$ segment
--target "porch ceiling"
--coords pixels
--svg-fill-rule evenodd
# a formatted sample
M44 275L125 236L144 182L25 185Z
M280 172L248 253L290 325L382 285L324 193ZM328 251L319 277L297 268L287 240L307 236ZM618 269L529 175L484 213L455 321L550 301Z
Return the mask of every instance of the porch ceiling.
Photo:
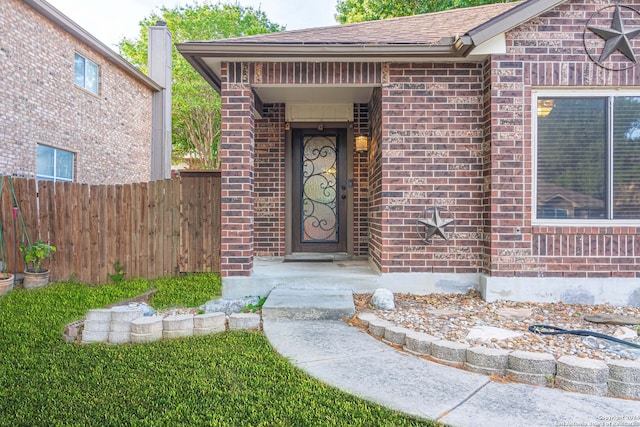
M321 103L325 104L348 103L366 103L370 100L373 88L364 86L340 86L330 87L324 86L320 87L308 86L253 86L263 103Z

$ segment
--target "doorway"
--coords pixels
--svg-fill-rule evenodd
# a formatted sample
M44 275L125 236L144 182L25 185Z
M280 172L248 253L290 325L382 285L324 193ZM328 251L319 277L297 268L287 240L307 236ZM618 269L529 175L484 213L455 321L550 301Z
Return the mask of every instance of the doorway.
M337 128L311 129L292 129L292 212L291 216L292 252L319 253L347 252L347 215L348 197L347 166L347 130Z

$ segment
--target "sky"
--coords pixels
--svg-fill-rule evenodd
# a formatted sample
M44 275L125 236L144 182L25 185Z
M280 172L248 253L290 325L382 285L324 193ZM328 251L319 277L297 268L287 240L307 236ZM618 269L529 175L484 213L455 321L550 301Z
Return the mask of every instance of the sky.
M204 1L188 0L46 0L53 6L108 46L117 51L116 45L123 37L134 38L139 34L139 22L162 6L170 8L180 5L202 3ZM220 3L238 4L262 9L270 21L285 26L287 30L325 26L336 25L334 17L337 0L227 0ZM211 0L215 4L219 1Z

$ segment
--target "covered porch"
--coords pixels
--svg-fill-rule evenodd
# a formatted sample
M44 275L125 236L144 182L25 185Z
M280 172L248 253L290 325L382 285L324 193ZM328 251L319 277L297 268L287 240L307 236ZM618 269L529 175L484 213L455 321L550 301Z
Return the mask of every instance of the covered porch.
M323 62L314 64L278 62L215 62L205 57L205 62L220 73L219 89L222 99L222 130L219 153L222 160L221 205L221 272L226 289L235 277L248 277L257 274L255 257L298 260L321 255L350 260L371 261L373 271L382 271L380 225L372 227L380 219L381 199L381 118L382 64L377 62Z
M425 21L425 17L409 17L401 21L368 23L177 45L179 50L221 94L223 126L219 152L222 158L221 265L225 295L263 293L293 277L299 282L354 283L354 289L372 290L385 284L399 292L459 291L478 286L486 249L483 241L482 146L484 134L483 99L484 67L482 63L491 51L504 48L504 38L475 40L441 35L450 32L451 20ZM439 244L429 245L418 231L417 222L433 206L450 206L459 212L455 230L439 231ZM341 262L282 262L308 256L342 256ZM494 6L489 12L494 15L513 6ZM356 146L357 137L366 137L366 147ZM474 23L459 21L465 29Z

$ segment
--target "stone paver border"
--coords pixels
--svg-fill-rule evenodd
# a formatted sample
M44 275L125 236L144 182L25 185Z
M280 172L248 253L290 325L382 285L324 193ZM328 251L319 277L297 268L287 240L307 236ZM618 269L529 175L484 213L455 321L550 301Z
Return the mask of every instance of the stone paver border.
M163 339L170 339L213 334L231 330L261 330L261 315L257 313L233 313L228 316L222 312L198 314L184 314L143 316L131 317L127 320L123 320L127 317L120 310L114 317L115 309L90 309L85 318L66 325L63 340L68 343L78 343L87 344L98 342L115 344L134 343L147 343Z
M502 376L509 379L541 386L557 387L570 391L598 395L606 395L619 398L640 399L640 361L617 360L606 362L572 356L564 356L556 360L553 355L546 353L529 352L517 350L513 351L483 347L471 347L466 344L444 340L422 333L399 327L388 321L377 318L374 313L362 312L357 315L358 322L372 335L391 345L402 347L407 352L441 363L488 375Z

